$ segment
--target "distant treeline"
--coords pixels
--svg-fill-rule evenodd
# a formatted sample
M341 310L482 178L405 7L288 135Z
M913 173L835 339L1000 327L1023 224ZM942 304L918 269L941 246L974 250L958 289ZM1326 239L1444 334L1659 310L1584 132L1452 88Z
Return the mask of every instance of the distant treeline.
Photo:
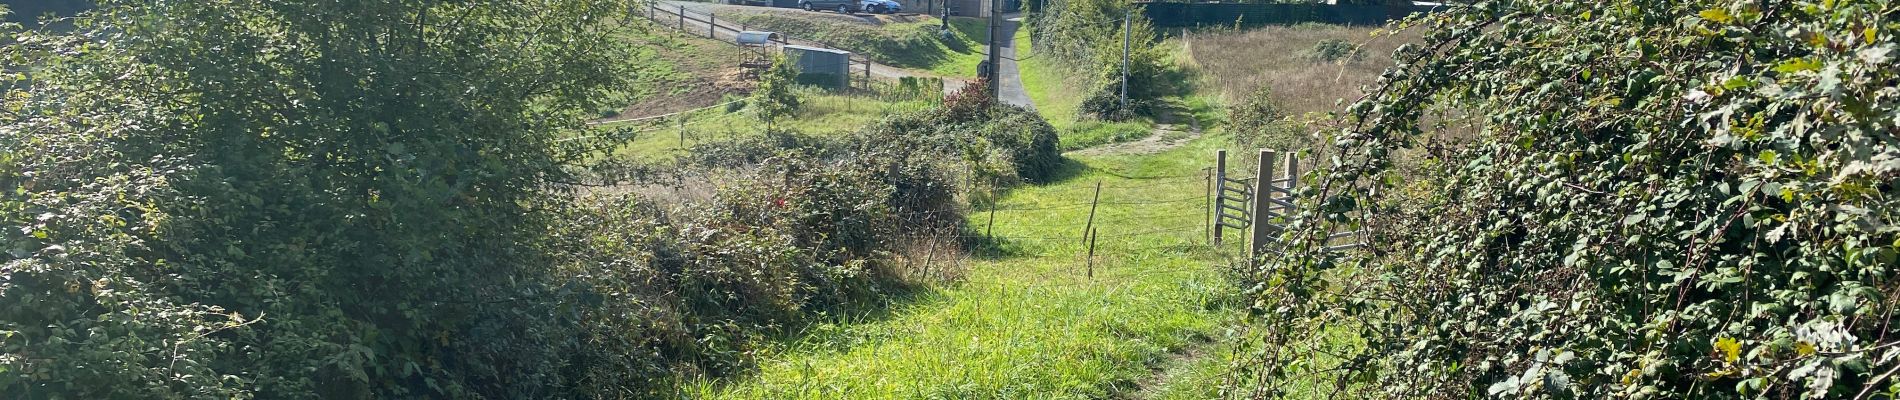
M1408 2L1381 4L1246 3L1205 3L1147 2L1140 5L1156 27L1166 28L1207 26L1262 25L1282 25L1304 23L1319 23L1349 25L1378 25L1419 12L1431 12L1444 6L1415 5Z

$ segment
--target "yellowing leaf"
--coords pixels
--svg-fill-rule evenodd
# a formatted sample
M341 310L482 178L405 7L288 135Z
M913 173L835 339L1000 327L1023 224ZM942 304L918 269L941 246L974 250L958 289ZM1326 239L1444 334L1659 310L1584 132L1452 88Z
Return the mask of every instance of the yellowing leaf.
M1727 24L1734 21L1732 16L1722 9L1717 8L1701 11L1699 14L1703 19L1723 24Z
M1820 70L1822 66L1819 62L1805 58L1796 58L1782 61L1773 69L1780 73L1792 73L1806 71L1816 71Z
M1738 360L1740 355L1741 345L1736 339L1730 338L1720 338L1715 343L1716 349L1720 351L1725 362L1734 362Z
M1817 353L1817 351L1813 344L1803 341L1798 341L1794 346L1796 353L1800 356L1809 356Z

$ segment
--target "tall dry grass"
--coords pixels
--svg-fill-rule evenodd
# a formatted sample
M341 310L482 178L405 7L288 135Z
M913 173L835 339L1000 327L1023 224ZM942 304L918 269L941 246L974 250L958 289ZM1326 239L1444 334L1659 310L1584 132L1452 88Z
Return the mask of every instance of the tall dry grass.
M1362 95L1362 86L1374 82L1382 71L1393 63L1391 52L1404 43L1418 40L1415 33L1402 32L1392 36L1374 36L1377 27L1310 24L1271 26L1237 31L1224 29L1188 33L1183 41L1190 63L1200 69L1206 85L1218 90L1227 104L1238 104L1244 97L1263 84L1271 89L1273 101L1285 114L1298 118L1307 114L1338 110L1336 103L1342 98L1348 103ZM1362 57L1334 62L1316 61L1310 56L1317 44L1328 39L1342 40L1359 46Z

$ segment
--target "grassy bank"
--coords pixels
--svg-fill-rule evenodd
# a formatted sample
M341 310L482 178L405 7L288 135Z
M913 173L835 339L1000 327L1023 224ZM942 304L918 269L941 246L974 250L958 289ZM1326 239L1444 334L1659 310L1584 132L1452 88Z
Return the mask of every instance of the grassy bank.
M642 160L667 159L696 144L759 134L767 127L741 102L728 107L704 108L660 119L615 122L609 124L634 127L643 132L616 150L616 156ZM922 99L908 99L860 94L833 93L814 89L799 89L801 107L788 118L779 122L777 128L816 133L853 131L891 115L921 110L934 106L934 101Z
M745 55L743 50L731 44L683 34L639 20L615 34L617 38L635 45L635 54L623 61L633 68L635 78L612 94L612 105L600 111L600 117L608 119L636 118L680 111L713 104L726 95L749 91L752 83L740 76L739 64Z
M731 17L755 29L777 31L793 37L817 41L848 50L883 64L903 68L929 71L945 76L967 77L974 75L976 67L983 57L980 40L966 34L967 18L956 18L949 35L943 35L941 19L925 16L908 17L902 20L878 17L879 23L874 24L859 18L831 14L784 10L737 13Z

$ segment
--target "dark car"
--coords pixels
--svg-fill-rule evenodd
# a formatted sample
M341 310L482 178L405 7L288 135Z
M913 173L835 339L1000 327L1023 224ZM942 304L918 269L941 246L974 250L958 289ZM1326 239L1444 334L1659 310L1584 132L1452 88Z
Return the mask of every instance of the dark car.
M824 10L834 10L840 13L850 13L859 11L857 0L799 0L799 8L809 11Z

